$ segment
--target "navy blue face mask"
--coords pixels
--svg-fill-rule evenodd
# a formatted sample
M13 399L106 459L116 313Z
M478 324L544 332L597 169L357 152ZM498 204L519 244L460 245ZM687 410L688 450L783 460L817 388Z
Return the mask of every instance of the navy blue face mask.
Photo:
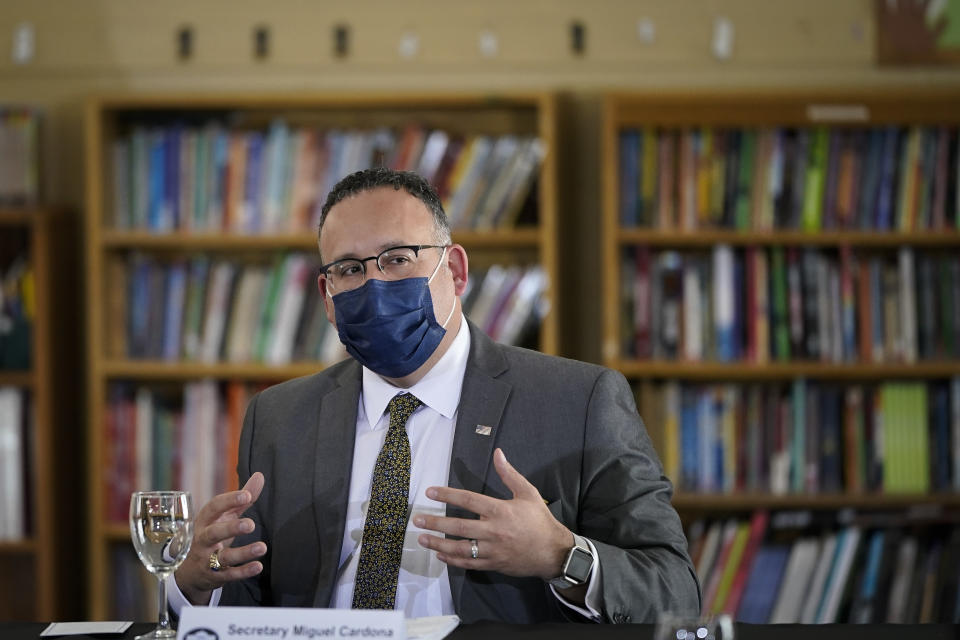
M338 333L349 354L368 369L388 378L401 378L413 373L428 360L442 340L446 332L445 326L452 315L455 304L443 325L436 322L429 286L430 279L423 277L390 281L369 279L359 288L333 295Z

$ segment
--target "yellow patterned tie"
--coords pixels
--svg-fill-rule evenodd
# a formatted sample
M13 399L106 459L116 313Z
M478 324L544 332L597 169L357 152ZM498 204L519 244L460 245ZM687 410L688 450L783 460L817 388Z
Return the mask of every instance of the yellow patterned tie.
M405 393L394 397L388 405L390 416L388 432L375 464L370 499L362 539L362 543L353 596L353 609L393 609L394 605L408 513L408 498L411 461L409 440L405 429L406 421L423 402L411 394Z

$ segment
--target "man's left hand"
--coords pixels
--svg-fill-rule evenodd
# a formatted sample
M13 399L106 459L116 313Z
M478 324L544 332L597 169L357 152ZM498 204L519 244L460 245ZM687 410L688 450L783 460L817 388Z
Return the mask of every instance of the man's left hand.
M499 447L494 454L494 465L498 474L513 496L511 500L502 500L465 490L446 487L430 487L426 494L429 498L465 509L478 515L479 519L455 518L417 514L413 520L415 526L463 538L458 540L423 533L418 538L421 545L437 552L438 559L450 565L472 570L490 570L517 577L535 576L547 580L559 576L566 555L574 543L573 534L550 513L538 490L507 461ZM477 549L477 558L471 557L474 543Z

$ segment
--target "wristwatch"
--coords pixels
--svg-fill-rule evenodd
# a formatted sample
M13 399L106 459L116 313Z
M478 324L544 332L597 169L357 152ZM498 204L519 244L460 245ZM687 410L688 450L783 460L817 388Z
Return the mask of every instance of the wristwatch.
M588 581L593 568L594 556L590 546L585 538L574 533L574 545L570 550L567 555L560 575L548 581L551 586L558 589L565 589L583 584Z

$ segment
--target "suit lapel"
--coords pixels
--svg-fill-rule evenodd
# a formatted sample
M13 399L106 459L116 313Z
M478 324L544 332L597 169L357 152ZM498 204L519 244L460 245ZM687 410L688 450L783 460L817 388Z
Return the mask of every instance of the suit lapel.
M458 411L458 418L454 435L448 486L480 493L484 491L499 431L502 427L501 418L512 388L510 384L496 378L507 369L507 363L499 347L470 322L471 338L471 348L463 383ZM465 573L462 568L448 566L454 609L459 611ZM460 508L448 506L446 512L449 517L476 517Z
M353 362L338 378L339 386L323 397L317 425L317 436L314 473L314 512L319 534L320 564L314 607L328 608L338 569L345 524L356 431L356 424L361 381L360 367Z

